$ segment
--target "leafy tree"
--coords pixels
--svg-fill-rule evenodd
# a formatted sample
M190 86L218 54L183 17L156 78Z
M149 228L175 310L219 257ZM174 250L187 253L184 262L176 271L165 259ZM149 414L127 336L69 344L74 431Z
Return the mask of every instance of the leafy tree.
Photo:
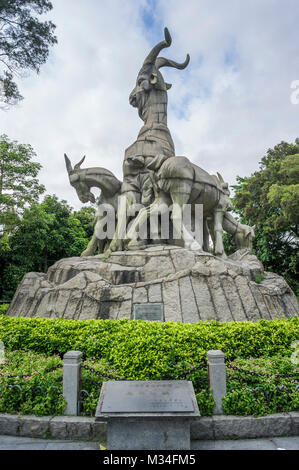
M2 247L7 242L7 235L10 234L17 223L25 207L37 201L39 197L45 190L44 186L39 184L37 177L38 173L41 168L41 164L31 161L36 155L30 145L20 144L15 141L10 141L5 134L0 137L0 252Z
M22 97L14 80L23 70L32 70L38 73L42 64L46 62L49 52L49 47L55 44L57 40L54 34L55 26L51 21L40 21L37 16L47 13L52 9L52 3L48 0L0 0L0 86L1 94L0 99L2 103L8 105L17 103Z
M6 254L2 256L2 273L0 265L0 296L5 300L12 298L14 292L25 273L33 271L40 272L46 272L49 266L59 259L66 257L79 256L86 247L88 243L89 239L80 221L76 216L71 207L64 201L59 201L57 197L47 195L40 204L34 203L28 208L24 210L23 217L18 223L16 229L9 238L10 249Z
M237 185L233 187L235 191L234 201L234 209L239 215L242 222L251 225L257 224L256 239L254 245L256 254L263 263L266 269L284 276L294 289L298 289L298 256L299 240L298 236L299 215L299 138L292 144L283 142L268 150L266 155L261 159L259 171L254 172L250 177L237 177Z
M226 254L229 255L233 254L237 249L237 248L234 242L233 237L231 234L224 232L223 233L223 241L224 249ZM235 218L238 219L238 217Z
M92 237L94 230L94 226L95 208L91 206L85 206L80 209L80 210L75 212L74 215L80 222L86 234L86 237L90 239Z
M275 226L276 228L282 225L290 225L292 231L298 238L299 212L299 153L285 157L287 158L281 162L280 168L278 172L279 176L279 183L274 184L270 187L268 195L268 201L273 206L281 209L280 215L275 222Z

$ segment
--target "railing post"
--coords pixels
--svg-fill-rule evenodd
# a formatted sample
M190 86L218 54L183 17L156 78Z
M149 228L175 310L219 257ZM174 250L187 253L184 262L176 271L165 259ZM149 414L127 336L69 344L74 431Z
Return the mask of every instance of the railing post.
M222 405L222 399L226 394L226 376L225 355L222 351L218 350L211 350L207 352L208 362L209 385L212 390L213 397L215 401L214 414L223 414Z
M63 393L64 397L67 402L66 408L64 414L67 415L77 415L77 406L81 385L81 360L82 352L78 351L69 351L64 354L63 379Z

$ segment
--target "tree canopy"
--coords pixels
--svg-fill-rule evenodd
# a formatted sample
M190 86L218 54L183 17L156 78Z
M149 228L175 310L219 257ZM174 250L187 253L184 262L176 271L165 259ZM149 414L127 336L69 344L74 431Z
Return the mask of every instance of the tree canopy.
M57 38L54 34L55 26L51 21L42 21L36 16L48 13L52 8L52 3L48 0L0 0L0 105L9 105L14 104L21 100L22 96L15 81L16 77L21 75L26 70L32 70L38 73L42 64L46 63L49 53L49 48L57 42Z
M94 230L94 226L95 208L91 206L83 206L83 207L74 213L75 218L79 220L85 232L87 238L90 239L93 235Z
M93 223L94 217L94 210L88 211L84 208L76 213L64 200L60 201L56 196L47 195L41 203L32 203L30 207L25 209L22 217L18 222L16 229L9 238L9 249L4 252L0 253L0 296L5 300L12 298L13 294L24 274L31 271L40 272L46 272L49 266L61 258L79 256L86 247L89 241L89 233L86 232Z
M265 156L261 159L259 171L254 172L250 177L237 177L237 185L233 187L236 193L233 199L234 211L238 213L242 222L251 225L257 224L254 247L257 255L268 271L273 271L286 277L286 279L294 289L298 289L298 258L299 238L298 232L299 220L299 138L293 145L282 141L272 149L268 150Z
M91 207L83 207L77 212L63 200L59 201L57 197L48 195L39 203L40 196L45 192L44 186L39 183L38 174L42 165L32 160L36 158L36 154L31 146L10 140L6 135L1 135L0 140L0 300L10 300L25 273L32 271L45 272L51 264L62 258L75 256L79 256L86 247L93 233L95 209Z
M0 239L12 231L26 206L38 201L39 197L45 190L44 186L38 183L37 175L41 168L39 163L32 161L36 154L30 145L20 144L15 141L11 141L5 134L0 137Z

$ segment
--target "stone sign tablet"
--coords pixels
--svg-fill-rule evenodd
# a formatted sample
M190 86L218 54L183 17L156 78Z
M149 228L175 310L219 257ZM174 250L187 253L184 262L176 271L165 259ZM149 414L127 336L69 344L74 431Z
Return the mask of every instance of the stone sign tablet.
M191 397L189 383L184 381L109 381L106 385L101 410L102 413L164 413L194 412L194 405Z
M140 304L134 304L134 320L160 321L163 321L163 304L161 303L142 303Z

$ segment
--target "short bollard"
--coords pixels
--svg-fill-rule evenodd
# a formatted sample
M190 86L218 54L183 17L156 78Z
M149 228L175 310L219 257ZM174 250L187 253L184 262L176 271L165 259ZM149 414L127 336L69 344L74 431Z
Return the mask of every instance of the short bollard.
M79 351L69 351L64 354L63 379L63 393L64 397L67 402L66 408L64 414L67 415L77 415L77 406L81 385L81 359L82 353Z
M209 385L212 390L213 397L215 401L214 414L223 414L222 405L222 399L226 394L226 376L225 355L222 351L218 350L211 350L207 352L208 362Z

